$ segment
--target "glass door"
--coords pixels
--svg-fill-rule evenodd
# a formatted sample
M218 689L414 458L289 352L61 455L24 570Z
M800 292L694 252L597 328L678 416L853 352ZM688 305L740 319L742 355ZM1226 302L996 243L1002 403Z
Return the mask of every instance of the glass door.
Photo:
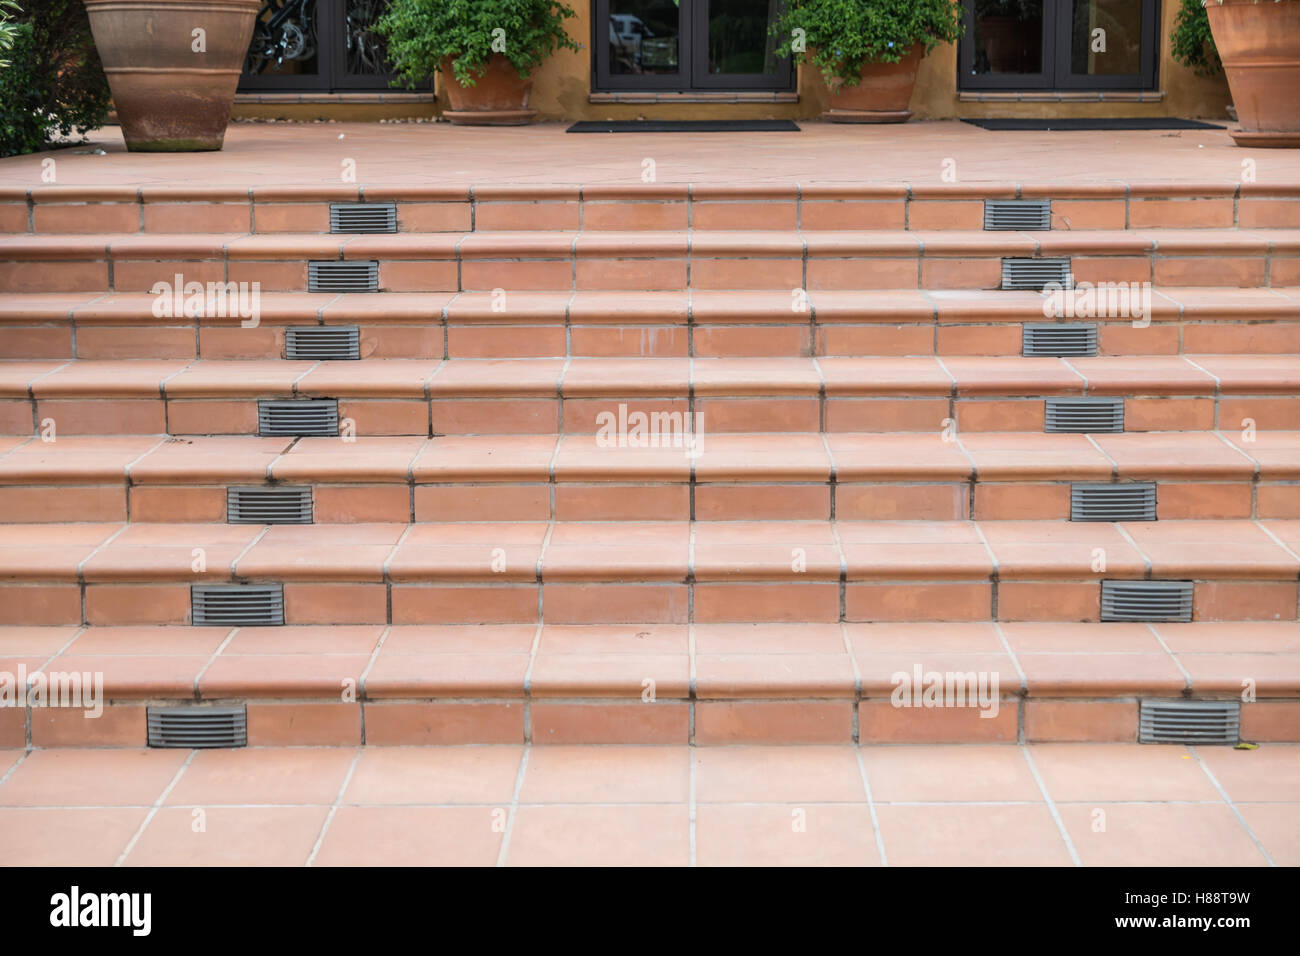
M776 40L768 34L781 0L593 0L593 90L791 90L794 74L788 57L776 56Z
M1158 12L1156 0L964 0L965 32L959 46L959 86L971 90L1054 90L1155 89L1156 80L1157 28Z

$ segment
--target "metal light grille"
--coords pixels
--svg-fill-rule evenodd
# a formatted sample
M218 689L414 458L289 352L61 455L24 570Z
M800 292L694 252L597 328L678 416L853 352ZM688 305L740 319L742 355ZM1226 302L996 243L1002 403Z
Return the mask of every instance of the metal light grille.
M154 748L210 749L243 747L247 745L246 706L220 707L187 705L166 707L147 707L148 746Z
M1072 483L1071 488L1071 520L1089 522L1134 521L1156 521L1156 483Z
M1122 398L1050 398L1045 400L1045 432L1085 433L1096 432L1124 432L1124 402Z
M1050 283L1057 283L1066 288L1072 287L1072 277L1071 260L1067 258L1002 258L1002 279L1001 288L1005 290L1020 290L1041 291Z
M378 261L336 261L309 261L308 292L362 293L378 291Z
M313 524L313 496L311 487L272 486L268 487L228 487L227 492L227 522L234 524Z
M310 326L286 328L286 358L292 360L360 360L360 341L359 326L348 326Z
M339 420L337 399L307 399L303 400L258 400L259 436L337 436Z
M330 203L330 233L393 233L397 231L396 205L392 201L381 203Z
M1050 229L1051 221L1051 207L1050 200L984 200L984 230L1022 230L1041 231Z
M1140 700L1139 743L1187 743L1235 745L1240 739L1240 701L1180 700L1148 700Z
M267 625L284 625L283 585L279 584L237 584L233 585L193 585L191 589L192 622L195 626L216 625Z
M1167 621L1184 622L1191 621L1193 613L1194 582L1188 581L1129 581L1112 580L1101 582L1101 621Z
M1035 323L1023 325L1022 352L1024 356L1067 357L1086 356L1098 355L1098 326L1093 323Z

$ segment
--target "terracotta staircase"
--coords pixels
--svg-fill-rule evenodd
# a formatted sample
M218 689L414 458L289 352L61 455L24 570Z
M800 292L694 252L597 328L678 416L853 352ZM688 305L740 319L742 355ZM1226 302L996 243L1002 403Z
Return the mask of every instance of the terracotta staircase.
M0 708L0 745L144 745L147 709L194 703L246 706L249 743L1135 740L1141 699L1240 699L1243 738L1300 740L1300 187L1130 185L1079 187L714 186L419 188L44 187L0 192L0 668L103 674L110 707L96 720L70 708ZM1039 291L1003 289L1005 260L1060 260L1077 287L1119 282L1150 294L1143 312L1047 318ZM998 709L894 706L895 675L922 671L998 674ZM1190 620L1103 620L1103 592L1141 581L1191 582ZM154 290L186 283L260 283L257 318ZM698 448L610 442L607 426L640 414L657 425L701 425ZM1049 200L1050 230L985 229L986 200ZM1095 325L1075 354L1022 355L1026 325ZM331 204L391 204L392 233L331 233ZM219 594L207 611L220 625L193 623L208 586L261 588L244 610L284 624L239 623ZM1102 402L1121 430L1048 430ZM1116 489L1153 505L1158 518L1108 511ZM355 360L286 357L303 345L355 349Z

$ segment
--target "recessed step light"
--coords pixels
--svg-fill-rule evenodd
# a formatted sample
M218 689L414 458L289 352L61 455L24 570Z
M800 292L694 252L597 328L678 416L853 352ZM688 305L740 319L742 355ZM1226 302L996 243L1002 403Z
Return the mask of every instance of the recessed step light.
M1121 621L1157 621L1186 622L1192 620L1193 611L1194 581L1105 580L1101 584L1101 618L1102 622Z
M984 202L984 229L991 231L1023 230L1038 231L1050 230L1051 221L1051 200L1019 200L991 199Z
M330 203L330 233L395 233L397 229L396 208L394 201L379 203Z
M194 626L259 626L276 626L284 624L283 584L235 584L231 585L195 585L191 586L192 622Z
M308 399L304 400L258 400L258 423L260 436L322 436L329 437L338 435L339 420L337 399Z
M378 261L309 261L308 292L358 293L378 291Z
M1233 700L1155 700L1145 699L1140 701L1139 730L1139 742L1145 744L1166 743L1235 745L1240 739L1240 720L1241 702Z
M1089 522L1134 521L1156 521L1156 484L1151 483L1071 483L1071 520Z
M1098 326L1094 323L1033 323L1023 325L1022 354L1027 357L1073 357L1094 356L1098 354Z
M1054 283L1064 288L1072 287L1072 275L1071 260L1067 258L1003 258L1001 289L1006 290L1019 290L1042 291L1050 284Z
M306 326L286 328L286 358L290 360L360 360L360 338L358 325L344 326Z
M1045 431L1051 433L1115 433L1124 431L1124 400L1120 398L1050 398L1045 400Z
M227 488L227 522L233 524L313 524L313 497L312 488L308 486L261 486L239 487L232 486Z
M237 748L247 746L247 729L246 706L218 707L195 705L175 706L147 706L148 747L154 748L209 749L218 748Z

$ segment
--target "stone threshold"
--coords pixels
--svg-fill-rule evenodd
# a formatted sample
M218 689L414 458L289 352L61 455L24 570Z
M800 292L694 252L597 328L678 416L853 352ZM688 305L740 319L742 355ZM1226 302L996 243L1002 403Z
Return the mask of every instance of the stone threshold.
M703 91L681 92L655 91L617 91L613 92L591 92L588 97L588 103L634 103L638 104L661 103L799 103L799 94L791 91L776 92L768 91Z

